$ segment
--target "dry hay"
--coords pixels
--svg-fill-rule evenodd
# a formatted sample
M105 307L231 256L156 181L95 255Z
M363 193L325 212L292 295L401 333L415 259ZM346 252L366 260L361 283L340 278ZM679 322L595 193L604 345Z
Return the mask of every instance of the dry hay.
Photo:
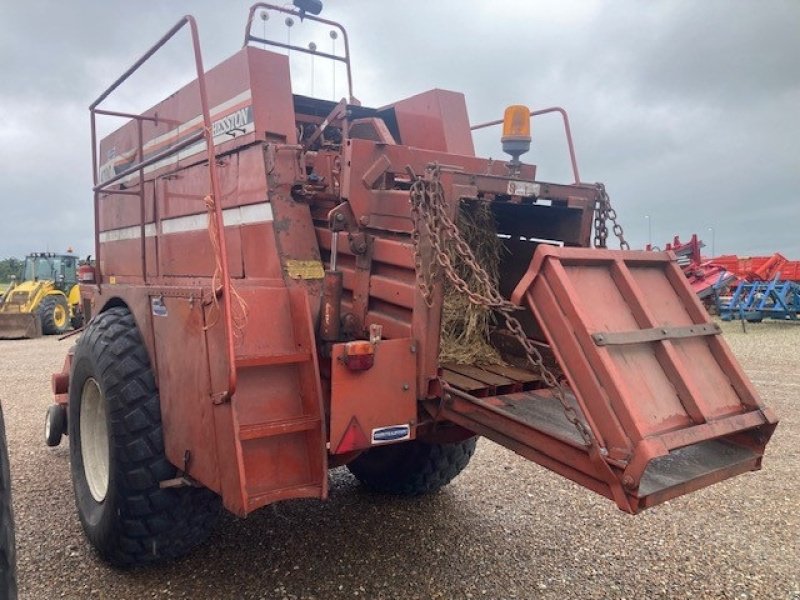
M444 298L443 302L439 359L441 363L476 364L504 364L498 352L489 342L490 327L494 322L492 310L473 304L466 295L457 290L449 279L444 278ZM498 239L495 221L488 203L478 201L460 204L457 222L462 236L473 252L477 260L490 276L494 284L498 284L502 242ZM451 245L447 252L457 274L466 281L469 289L479 291L482 287L473 270L468 267L463 258Z

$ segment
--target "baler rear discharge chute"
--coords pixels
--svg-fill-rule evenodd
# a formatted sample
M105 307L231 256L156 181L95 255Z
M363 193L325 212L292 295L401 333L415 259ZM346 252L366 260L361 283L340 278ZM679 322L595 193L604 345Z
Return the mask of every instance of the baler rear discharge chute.
M347 36L341 25L314 16L318 3L295 1L298 10L259 3L250 9L243 49L207 72L203 67L196 24L190 16L181 20L91 106L96 224L94 280L81 283L81 304L91 320L53 381L56 402L48 414L47 444L56 445L68 428L78 511L88 536L107 560L126 566L180 555L209 535L215 501L240 517L281 499L328 497L328 468L345 464L364 485L386 493L417 494L441 488L467 465L480 434L606 497L629 514L758 467L777 421L760 400L669 253L606 249L607 219L620 231L603 185L581 183L565 111L509 107L502 142L510 163L476 157L471 130L504 122L470 126L463 94L435 89L377 108L362 107L352 94ZM334 28L344 43L344 55L315 53L346 65L348 97L336 102L292 93L288 56L264 48L288 45L252 35L251 27L259 9ZM197 79L140 115L103 108L108 97L184 26L191 35ZM530 117L554 113L562 116L575 180L570 185L542 182L535 166L518 161L530 143ZM485 312L478 330L491 358L443 359L443 314L453 296ZM102 140L96 140L96 117L125 118L125 124ZM484 219L471 240L459 222L468 210ZM454 332L471 317L449 307ZM183 514L183 506L204 506L203 519ZM476 248L481 242L491 247L491 269ZM291 51L316 53L296 44Z
M547 389L497 394L479 398L449 385L450 400L442 416L484 435L594 491L613 499L621 510L632 513L747 471L759 469L764 450L777 422L771 411L763 405L721 337L721 332L691 291L672 254L541 246L512 296L535 315L566 377L565 408L558 399L559 394Z

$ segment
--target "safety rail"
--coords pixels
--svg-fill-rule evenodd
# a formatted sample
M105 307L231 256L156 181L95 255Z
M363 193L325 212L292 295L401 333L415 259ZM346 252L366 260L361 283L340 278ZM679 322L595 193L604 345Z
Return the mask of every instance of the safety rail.
M243 46L247 46L249 42L254 42L273 46L289 50L295 50L303 53L321 57L344 63L346 67L349 102L354 103L352 78L348 37L345 28L337 22L314 16L299 10L294 10L260 2L255 4L250 8L246 26ZM252 25L257 9L274 10L301 19L306 19L336 28L341 32L344 45L344 56L313 50L300 46L293 45L255 36L251 32Z
M228 257L221 203L221 196L206 84L196 20L189 14L182 18L130 67L118 78L90 105L92 150L95 230L95 253L98 277L98 281L102 282L100 237L99 200L102 194L138 195L140 199L141 250L142 276L145 283L147 279L145 221L144 171L146 167L176 153L205 138L210 179L213 214L219 244L213 244L220 270L221 282L219 288L212 290L213 294L222 296L228 369L228 385L218 401L228 401L236 390L237 378L231 296L232 286L228 264ZM98 108L101 103L145 63L186 25L189 26L195 62L204 129L181 142L144 160L144 145L142 125L145 121L158 122L158 118ZM100 181L99 173L96 119L98 115L132 119L136 121L138 137L137 162L123 171L104 181ZM139 176L139 190L109 189L113 184L137 172Z
M529 113L530 117L556 112L561 114L564 126L573 174L575 184L581 184L580 180L571 132L568 115L566 111L560 107L550 107L544 109L534 110ZM503 124L503 119L499 119L471 126L470 128L472 131L492 126Z

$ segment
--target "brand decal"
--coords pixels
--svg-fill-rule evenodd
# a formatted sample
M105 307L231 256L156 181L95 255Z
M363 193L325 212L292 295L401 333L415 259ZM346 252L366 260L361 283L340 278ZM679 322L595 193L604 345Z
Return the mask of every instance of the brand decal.
M160 317L164 317L168 316L168 312L166 307L161 297L151 297L151 303L152 315Z
M216 138L221 135L228 134L234 136L238 133L244 133L246 126L252 122L252 106L246 106L212 123L212 129L213 137Z
M410 426L406 424L398 425L376 428L372 430L372 444L377 444L410 439Z

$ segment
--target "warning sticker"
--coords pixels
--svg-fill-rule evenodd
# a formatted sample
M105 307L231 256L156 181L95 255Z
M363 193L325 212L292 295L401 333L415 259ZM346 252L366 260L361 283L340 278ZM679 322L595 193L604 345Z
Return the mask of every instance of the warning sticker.
M526 181L512 181L514 180L508 182L507 193L514 196L538 196L540 193L540 184Z
M287 260L285 268L288 276L293 279L322 279L324 276L324 268L321 262L316 260L302 261L304 260Z
M410 439L410 427L407 423L400 425L389 426L372 429L371 442L373 445Z

